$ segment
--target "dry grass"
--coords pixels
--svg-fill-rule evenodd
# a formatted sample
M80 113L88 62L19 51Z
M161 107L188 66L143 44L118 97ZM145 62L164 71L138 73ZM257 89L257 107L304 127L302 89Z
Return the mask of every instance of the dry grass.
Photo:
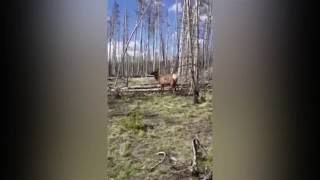
M109 112L111 116L111 125L109 126L108 165L108 177L115 179L181 179L170 173L169 168L173 162L165 161L153 171L149 171L150 167L161 159L155 154L160 151L165 151L168 155L176 158L178 164L189 164L192 157L192 151L191 142L194 135L199 133L200 142L208 148L209 152L213 148L210 146L212 135L212 100L211 93L207 92L205 99L206 101L196 105L192 104L192 97L178 96L170 94L165 94L161 95L158 93L135 97L124 97L121 99L109 99ZM200 160L199 166L211 168L212 160L213 156L209 153L206 158Z

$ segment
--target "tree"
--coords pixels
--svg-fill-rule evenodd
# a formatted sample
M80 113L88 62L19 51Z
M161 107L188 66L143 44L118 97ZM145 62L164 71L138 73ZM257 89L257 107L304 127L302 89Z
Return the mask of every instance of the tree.
M141 75L140 68L140 59L141 61L142 63L143 61L143 39L142 41L143 37L143 27L144 23L143 22L143 17L142 19L140 25L140 58L139 57L138 62L137 71L139 75ZM141 17L143 16L141 16L144 10L144 0L138 0L139 8L140 15Z
M134 45L134 51L132 66L132 74L136 74L134 72L134 64L133 63L137 62L136 61L136 47L137 35L137 31L135 32Z
M147 75L148 73L148 63L151 57L150 54L150 34L151 30L150 32L151 24L151 14L150 12L152 11L149 11L147 21L147 28L148 26L147 33L147 55L145 67L146 67L145 72Z
M128 19L127 8L125 9L124 22L124 33L123 37L125 43L126 42L128 41ZM125 57L123 61L123 62L126 61L126 70L125 70L126 72L122 74L124 74L126 75L126 86L128 87L129 70L129 64L127 54L126 52L123 52ZM125 69L124 67L124 62L123 65L123 69Z
M187 10L188 28L188 36L189 34L188 40L189 48L191 55L191 63L192 61L191 68L191 76L193 88L193 101L194 103L198 103L200 101L198 100L199 94L198 85L198 81L195 69L196 69L195 67L197 59L197 57L195 57L193 47L194 49L193 42L192 17L192 12L191 7L190 0L186 0L187 6ZM196 0L196 7L198 10L198 0ZM197 10L196 17L197 18L198 11ZM197 20L196 21L197 23Z
M180 23L178 11L178 0L176 0L176 34L177 40L176 38L177 42L177 51L174 71L176 74L178 71L179 65L179 61L180 45L180 32L179 25Z
M114 1L112 13L111 18L111 29L110 27L111 33L110 31L113 41L112 59L112 74L115 74L116 70L117 54L117 46L118 42L117 35L120 33L117 33L119 29L120 24L119 17L119 3L118 5L117 1Z
M188 56L186 52L187 44L185 43L188 37L187 34L187 5L186 0L184 0L182 11L182 18L180 24L181 22L181 28L179 31L181 32L178 37L176 38L180 40L177 43L181 44L178 46L182 48L180 50L179 48L178 63L178 72L179 76L182 76L186 68L186 63ZM185 77L185 81L187 81L187 77ZM177 33L178 35L178 32Z
M111 41L112 43L111 36L112 38L111 29L109 28L107 28L107 41L106 39L107 47L107 75L110 76L111 68L110 70L111 64ZM111 17L109 16L107 16L107 27L111 27Z

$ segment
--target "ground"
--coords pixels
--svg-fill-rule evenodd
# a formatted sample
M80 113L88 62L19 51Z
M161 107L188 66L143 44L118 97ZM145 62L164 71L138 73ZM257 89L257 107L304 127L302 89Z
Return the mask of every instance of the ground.
M212 140L212 98L211 91L208 90L203 98L201 103L194 105L191 96L181 96L170 93L170 92L162 94L158 93L150 93L137 96L133 94L124 96L119 99L114 98L110 96L108 100L109 104L109 124L112 124L108 128L108 167L107 174L110 179L183 179L183 177L171 171L172 166L181 167L190 165L193 157L192 144L192 140L197 133L202 145L206 147L208 154L204 155L199 161L199 167L202 169L212 169L212 148L211 144ZM149 169L159 162L163 156L155 154L161 151L166 152L167 156L166 160L152 170ZM170 161L170 157L176 159L176 161ZM190 179L191 175L187 175L185 178Z

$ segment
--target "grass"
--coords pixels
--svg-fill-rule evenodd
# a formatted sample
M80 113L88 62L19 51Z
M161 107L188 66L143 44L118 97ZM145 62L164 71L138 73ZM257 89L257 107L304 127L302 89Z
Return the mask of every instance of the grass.
M127 97L120 99L109 99L109 112L111 115L111 123L108 148L108 177L115 179L149 179L168 179L172 178L172 174L170 174L168 169L170 164L166 161L160 165L153 171L148 170L154 164L159 161L159 157L155 154L160 151L164 151L177 159L179 163L185 164L189 164L192 157L192 148L191 143L193 136L199 132L199 138L201 143L210 149L212 134L212 97L208 91L204 102L194 105L191 97L177 96L170 93L165 93L162 95L158 93L152 94L146 94L145 96ZM212 168L212 155L208 154L205 159L200 159L198 166Z
M120 119L120 125L127 130L132 130L136 132L140 130L144 130L144 125L142 121L144 116L143 115L139 110L133 110L126 116Z

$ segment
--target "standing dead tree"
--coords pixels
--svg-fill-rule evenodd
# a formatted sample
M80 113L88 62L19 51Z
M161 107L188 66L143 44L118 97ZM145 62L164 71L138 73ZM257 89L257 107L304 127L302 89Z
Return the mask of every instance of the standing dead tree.
M127 8L125 9L124 22L124 41L125 43L128 39L128 19ZM125 73L122 73L126 75L126 86L128 87L129 71L129 64L128 57L126 52L123 52L125 57L126 67ZM123 64L123 70L124 68L124 62Z
M142 65L143 67L143 30L144 24L143 17L142 13L144 13L144 1L142 0L138 0L139 7L139 11L141 16L140 31L140 57L138 59L137 70L137 74L140 75L141 75L141 68L143 71L143 68L139 67Z
M121 56L121 61L124 58L125 54L127 51L129 43L131 40L133 35L137 29L137 28L142 21L143 18L147 10L150 6L152 3L152 1L150 1L150 2L147 7L146 7L144 11L141 15L138 22L135 26L129 37L129 38L126 43L125 46L124 52L123 52ZM114 86L115 87L116 87L119 76L120 69L118 68L116 79Z
M118 42L117 35L119 31L120 22L119 21L119 13L120 13L119 9L119 5L116 0L113 5L112 14L110 18L110 36L109 34L110 42L109 48L110 50L110 58L109 62L110 62L109 66L111 71L110 72L111 74L115 74L116 72L116 68L117 62L116 64L117 58L117 48ZM111 50L111 45L112 47L112 53Z
M180 66L179 65L178 73L180 76L184 74L184 81L187 82L190 73L191 79L190 83L191 87L193 94L193 99L194 103L199 103L199 72L199 52L200 54L199 47L199 8L199 1L197 0L195 2L195 6L193 7L190 0L184 0L183 11L181 25L182 26L180 43L182 44L179 58L179 62Z
M180 45L180 31L179 24L180 24L178 12L178 0L176 0L176 38L177 44L177 48L176 52L177 51L175 64L174 73L178 72L179 65L179 61Z

